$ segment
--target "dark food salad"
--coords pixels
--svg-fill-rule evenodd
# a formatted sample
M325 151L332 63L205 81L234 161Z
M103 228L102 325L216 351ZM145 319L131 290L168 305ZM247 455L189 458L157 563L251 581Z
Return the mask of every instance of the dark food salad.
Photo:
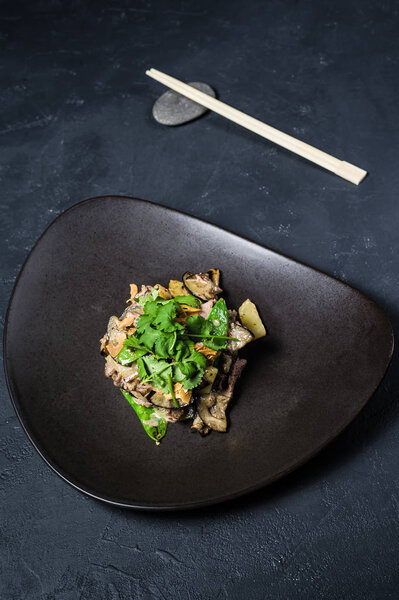
M212 430L225 432L227 428L226 410L232 398L235 385L246 364L246 360L238 357L238 351L251 341L266 335L266 331L255 305L248 298L237 311L228 309L224 298L218 298L221 293L219 269L211 269L205 273L185 273L181 281L171 280L167 289L159 284L154 286L142 285L139 292L137 285L131 283L129 304L119 319L113 315L109 320L107 332L101 340L101 351L106 360L105 375L112 379L136 413L149 437L158 444L166 433L167 423L192 419L191 429L205 435Z

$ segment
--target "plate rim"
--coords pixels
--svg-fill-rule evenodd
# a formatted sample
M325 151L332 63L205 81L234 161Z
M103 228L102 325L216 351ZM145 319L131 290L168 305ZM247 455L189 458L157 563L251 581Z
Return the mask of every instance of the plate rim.
M226 228L186 212L159 203L131 196L108 194L87 198L72 205L65 209L48 224L37 239L22 263L12 289L6 310L3 337L3 351L5 380L13 408L24 431L35 450L44 461L61 479L80 492L92 498L120 508L124 508L147 511L165 511L188 510L222 503L251 493L273 483L304 465L337 438L357 417L375 393L384 378L391 363L394 349L394 333L391 321L384 309L375 301L363 292L346 282L304 262L234 232ZM370 395L363 401L350 419L336 432L315 449L285 469L280 471L272 477L267 477L246 488L212 498L190 502L159 504L147 502L125 502L100 495L72 481L62 472L62 468L51 461L40 448L18 408L10 376L8 372L7 339L9 318L15 293L20 279L34 251L49 229L62 217L69 212L85 204L109 199L121 199L150 205L203 223L214 228L225 232L247 242L309 269L333 280L359 295L364 299L373 304L375 309L382 314L389 328L391 344L390 351L382 374Z

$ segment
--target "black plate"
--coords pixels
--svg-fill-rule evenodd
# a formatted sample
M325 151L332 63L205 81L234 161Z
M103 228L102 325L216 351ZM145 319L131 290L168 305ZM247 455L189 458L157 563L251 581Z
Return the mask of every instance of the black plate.
M362 293L318 271L226 231L182 213L140 200L120 197L102 197L79 203L57 218L38 241L19 275L9 306L6 325L5 363L8 385L17 415L38 452L61 477L85 493L117 505L150 509L189 508L235 497L274 481L304 462L332 440L360 411L381 381L391 358L393 343L392 328L384 312ZM229 412L230 427L227 434L211 433L206 439L190 432L188 424L171 424L159 448L144 433L134 413L121 394L103 374L104 362L97 349L109 316L122 312L131 282L167 284L170 278L178 278L186 270L195 271L220 266L229 305L236 307L248 296L257 303L270 335L247 349L249 364Z

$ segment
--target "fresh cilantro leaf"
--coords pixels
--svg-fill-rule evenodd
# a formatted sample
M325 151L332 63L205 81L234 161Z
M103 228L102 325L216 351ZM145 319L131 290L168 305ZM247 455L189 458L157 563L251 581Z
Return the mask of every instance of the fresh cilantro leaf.
M140 379L143 380L147 377L148 373L147 372L146 366L144 362L143 358L139 358L137 362L138 368L138 374Z
M146 371L150 373L146 378L147 381L151 380L151 383L154 387L162 389L163 392L168 392L168 377L172 375L172 365L164 360L158 360L152 356L147 356L141 359L145 365Z
M145 328L144 332L140 335L140 343L146 347L150 350L152 350L154 345L158 339L161 333L149 325Z
M168 351L170 356L172 357L173 355L177 339L177 332L175 331L170 337L169 335L169 340Z
M188 318L186 322L186 328L189 333L200 335L209 335L211 331L211 323L205 320L202 316L198 315L193 315Z
M203 373L199 370L196 374L189 378L186 378L181 384L184 389L189 390L196 388L201 382L203 377Z
M156 317L159 307L158 303L154 300L150 301L148 301L144 306L144 314L149 316L153 319Z
M205 356L201 353L194 350L193 350L191 355L190 356L189 360L196 363L199 368L203 368L205 371L205 369L207 365L207 360Z
M152 317L149 315L142 315L137 319L136 324L136 328L138 333L140 334L145 332L146 328L152 324Z
M156 355L162 358L171 358L172 354L171 353L171 348L173 348L174 342L176 338L176 332L173 333L159 332L159 335L155 342L154 351Z
M155 387L167 393L173 388L173 382L180 382L184 389L193 389L201 382L207 365L207 360L204 355L194 350L195 341L204 341L208 347L217 346L218 349L226 346L226 341L222 339L214 339L218 323L217 319L215 324L198 315L191 316L186 321L185 326L176 321L176 316L181 304L197 307L201 304L199 300L193 296L182 296L168 300L160 298L156 293L152 293L139 299L144 314L138 318L136 324L137 330L134 336L130 336L126 346L136 349L134 353L127 349L123 349L130 353L124 357L127 361L136 352L139 376L144 382L148 381ZM190 336L197 339L193 340Z
M193 362L182 362L177 363L174 367L174 377L177 381L182 382L185 378L190 377L196 374L198 370L196 366Z
M191 350L194 345L192 341L186 336L178 339L176 343L174 351L174 355L175 361L179 362L183 359L189 356Z
M172 332L178 329L183 329L183 326L173 320L176 316L176 307L174 302L168 302L158 307L157 313L154 319L154 324L164 331L168 332Z
M145 362L146 369L149 374L156 372L161 369L166 361L161 361L157 360L154 356L148 356L144 358L143 359L144 364Z
M226 348L227 346L227 340L221 339L216 338L218 337L211 337L203 340L203 343L209 348L215 350L222 350Z
M197 351L193 351L189 357L175 364L174 369L174 378L181 383L184 389L191 389L197 386L201 381L206 368L207 362L206 357Z

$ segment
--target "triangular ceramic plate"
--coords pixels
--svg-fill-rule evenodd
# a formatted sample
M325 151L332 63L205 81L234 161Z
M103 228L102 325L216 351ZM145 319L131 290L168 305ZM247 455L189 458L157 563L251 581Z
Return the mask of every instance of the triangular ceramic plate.
M50 466L68 482L89 495L122 506L151 509L188 508L226 500L268 484L302 464L332 440L351 422L374 392L386 370L392 354L393 336L388 317L374 302L355 289L312 268L191 216L145 201L121 197L101 197L78 203L55 220L44 233L30 254L18 278L8 309L5 343L7 380L15 409L31 441ZM171 424L159 448L145 434L135 414L117 388L103 374L104 360L99 353L99 339L104 333L109 315L122 313L131 283L168 283L170 278L179 278L183 272L205 270L212 267L220 267L229 306L236 307L249 296L258 306L270 335L247 348L249 362L229 411L229 431L225 434L214 432L204 438L190 432L189 423Z

